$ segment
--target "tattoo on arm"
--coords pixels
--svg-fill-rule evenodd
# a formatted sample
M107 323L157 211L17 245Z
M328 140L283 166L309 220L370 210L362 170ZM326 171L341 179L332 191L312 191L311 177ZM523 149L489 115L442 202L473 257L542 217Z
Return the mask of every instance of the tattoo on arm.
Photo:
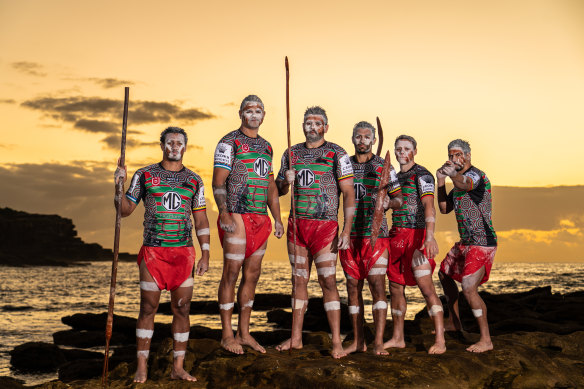
M216 203L218 207L220 215L222 213L228 212L227 211L227 194L225 182L223 185L217 186L213 185L213 192Z

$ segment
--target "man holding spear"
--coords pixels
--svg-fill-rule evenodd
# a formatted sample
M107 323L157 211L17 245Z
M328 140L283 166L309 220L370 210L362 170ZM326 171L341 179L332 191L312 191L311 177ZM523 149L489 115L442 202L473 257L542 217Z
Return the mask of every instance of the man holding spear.
M293 320L292 337L277 347L279 351L302 348L302 330L304 314L308 304L308 294L307 285L313 261L317 270L318 280L323 292L324 307L331 330L333 346L331 354L335 359L347 355L342 346L340 335L340 300L336 284L336 268L337 250L349 248L350 234L354 211L353 169L347 152L339 146L324 139L324 135L328 130L328 120L325 110L317 106L307 109L304 115L303 129L306 138L306 142L292 146L292 161L289 161L288 150L284 153L280 170L276 182L280 196L287 194L292 183L295 188L292 204L296 211L297 218L295 232L293 220L289 218L287 234L289 259L293 265L292 273L293 291ZM339 202L339 190L343 195L343 201L345 222L341 234L337 238L338 228L337 217Z
M372 124L362 121L354 126L352 139L355 149L355 155L351 157L351 161L354 173L355 207L356 211L351 230L351 243L348 249L340 251L341 262L347 281L347 288L349 304L349 314L352 320L354 335L354 342L344 350L349 353L356 352L363 352L367 350L364 337L363 326L364 307L362 293L365 278L367 279L373 300L372 308L376 331L373 352L378 355L388 355L383 346L383 336L386 322L387 310L387 301L385 293L385 277L388 265L389 251L389 231L384 214L375 247L371 241L372 231L372 218L377 200L377 191L380 187L382 172L385 162L383 158L373 154L372 149L376 142L375 129ZM388 196L384 197L383 211L399 208L402 204L402 197L399 183L394 168L390 167L390 180L387 189Z
M275 237L280 238L284 232L280 214L278 192L274 182L272 165L273 151L270 143L258 134L265 115L264 104L258 96L250 95L242 100L239 112L241 123L240 128L227 134L218 143L214 158L213 187L214 196L219 210L218 229L224 253L223 273L219 287L218 296L222 328L221 347L235 354L243 354L243 345L265 354L265 349L249 334L249 323L255 295L255 290L261 271L261 264L267 245L267 241L272 228L266 207L269 207L275 222ZM243 273L238 293L239 313L239 321L236 337L233 333L231 320L234 304L236 283L242 267Z
M185 371L183 366L190 329L189 312L193 289L193 270L195 259L195 250L193 246L191 214L193 218L202 255L197 265L196 274L202 276L209 268L209 225L207 217L203 182L200 176L185 167L182 163L187 144L187 134L183 129L176 127L169 127L161 133L160 144L163 154L162 162L139 169L133 176L130 187L121 201L121 213L123 217L129 216L136 208L140 200L144 200L144 241L138 256L141 300L136 332L137 340L137 370L133 382L144 383L147 378L147 362L150 344L153 335L154 321L162 289L168 289L171 293L171 306L173 314L172 328L174 341L173 347L174 361L171 378L192 381L197 380ZM126 181L126 167L116 169L115 180Z

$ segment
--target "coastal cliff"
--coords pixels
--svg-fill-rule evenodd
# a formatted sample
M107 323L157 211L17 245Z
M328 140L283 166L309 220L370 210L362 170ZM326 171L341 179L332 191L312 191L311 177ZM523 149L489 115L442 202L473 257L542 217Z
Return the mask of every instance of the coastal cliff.
M67 265L84 261L101 261L112 260L113 254L112 249L106 249L96 243L85 243L78 235L72 220L56 215L33 214L6 208L0 208L0 264L12 266ZM136 256L126 253L120 253L119 260L135 260Z

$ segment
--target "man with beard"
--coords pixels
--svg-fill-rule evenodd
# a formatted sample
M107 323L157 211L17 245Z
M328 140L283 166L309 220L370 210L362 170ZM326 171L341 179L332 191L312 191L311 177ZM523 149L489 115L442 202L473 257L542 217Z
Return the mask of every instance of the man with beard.
M294 337L287 340L277 347L279 351L302 348L302 331L304 315L308 305L308 292L307 288L312 262L316 266L319 283L323 292L324 307L331 330L333 347L331 353L334 358L341 358L347 354L342 347L340 332L340 300L336 284L336 262L338 249L348 249L354 209L353 169L348 155L341 147L324 139L324 135L328 130L328 120L325 110L315 105L305 111L303 125L306 142L291 146L292 161L289 161L287 150L282 156L282 165L276 181L280 196L289 192L289 185L294 183L295 191L293 201L297 216L295 232L293 220L289 218L287 235L288 241L288 251L291 263L296 262L292 270L292 282L296 292L292 307L294 328L292 332ZM337 238L338 228L337 217L339 202L339 189L343 196L345 224L341 233ZM294 248L296 244L296 256L294 260Z
M379 235L374 248L371 244L371 224L385 160L373 154L372 148L376 141L375 128L369 122L361 121L354 126L352 139L355 149L355 155L351 157L351 161L354 173L355 207L356 211L351 230L351 241L348 249L340 251L341 263L346 277L349 308L349 314L352 320L354 335L354 341L345 351L349 353L358 351L363 352L368 349L365 343L363 326L364 318L364 308L362 292L365 278L368 282L373 301L372 308L375 325L375 336L373 352L378 355L385 355L389 354L384 350L383 337L387 313L387 301L385 293L385 277L387 270L389 254L389 231L386 218L384 214ZM390 181L387 189L388 195L384 200L384 210L399 208L402 204L402 195L395 171L391 166L390 171Z
M394 146L395 155L400 165L400 171L397 175L404 199L404 205L392 213L392 227L389 234L391 251L388 276L390 282L391 308L393 323L393 334L391 339L384 344L385 348L405 348L404 319L407 307L405 295L405 286L418 286L426 302L429 315L434 320L435 334L435 343L429 349L429 354L443 354L446 350L444 336L443 313L442 304L436 293L432 280L432 276L435 266L434 258L438 251L438 247L434 237L435 222L434 193L434 179L431 173L423 167L415 163L414 157L417 153L417 142L413 137L406 135L397 136Z
M455 281L461 282L463 293L472 310L480 329L480 338L478 342L468 347L467 351L479 353L493 349L488 326L486 305L478 293L478 286L488 280L497 247L497 239L491 218L491 184L485 173L471 165L471 151L469 143L458 138L448 144L449 160L437 171L438 191L438 200L441 213L446 214L454 209L461 240L453 246L441 264L439 276L448 304L450 315L446 326L446 330L462 330L458 306L459 291ZM450 177L454 186L450 193L446 195L445 182L446 177Z
M257 134L265 116L264 105L260 98L251 94L242 101L239 112L241 123L240 128L229 133L220 140L215 151L213 179L213 192L219 210L218 229L224 253L223 271L218 293L222 330L221 346L234 354L244 354L243 345L265 354L265 349L249 334L249 325L256 287L261 271L261 264L272 227L266 208L269 207L275 222L275 236L280 238L284 231L280 214L278 191L274 182L272 165L273 151L270 143ZM239 317L237 332L234 337L231 323L235 294L235 286L240 272L243 267L242 278L238 291Z
M160 145L163 152L163 161L140 169L133 176L130 187L121 201L121 213L123 217L129 216L136 208L138 203L143 200L145 209L144 220L144 241L138 257L141 303L136 332L137 342L137 370L133 382L142 383L147 380L147 362L154 325L154 320L162 289L170 290L173 319L172 323L174 360L170 378L191 381L197 380L186 372L183 367L190 330L189 314L193 288L193 268L195 260L195 251L193 246L191 214L194 220L197 236L202 252L202 256L197 265L196 274L202 276L209 268L209 225L207 217L203 182L200 176L185 167L182 163L187 143L187 134L183 129L176 127L167 127L160 136ZM116 169L115 182L121 179L126 182L126 167Z

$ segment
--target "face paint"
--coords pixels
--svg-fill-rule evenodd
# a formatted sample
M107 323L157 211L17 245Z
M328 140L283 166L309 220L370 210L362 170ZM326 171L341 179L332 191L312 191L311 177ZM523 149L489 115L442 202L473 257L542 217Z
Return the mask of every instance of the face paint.
M313 143L323 139L326 127L324 123L324 118L320 115L310 115L305 118L303 125L304 132L307 141Z
M455 169L458 171L462 170L466 162L465 154L462 149L457 148L453 148L448 150L449 160L450 161L455 165Z
M240 115L242 122L242 127L255 130L259 128L263 121L265 114L265 112L261 104L259 104L256 102L248 102L242 111L240 111Z
M414 160L414 149L413 145L410 141L401 139L397 141L394 149L395 155L400 165L406 165L410 163L410 162Z
M368 154L371 152L373 144L375 139L373 135L373 131L368 128L358 128L354 133L353 138L352 136L352 141L355 147L355 152L358 154Z
M164 145L164 153L167 159L171 161L181 161L183 157L185 150L186 143L183 134L171 133L166 135Z

